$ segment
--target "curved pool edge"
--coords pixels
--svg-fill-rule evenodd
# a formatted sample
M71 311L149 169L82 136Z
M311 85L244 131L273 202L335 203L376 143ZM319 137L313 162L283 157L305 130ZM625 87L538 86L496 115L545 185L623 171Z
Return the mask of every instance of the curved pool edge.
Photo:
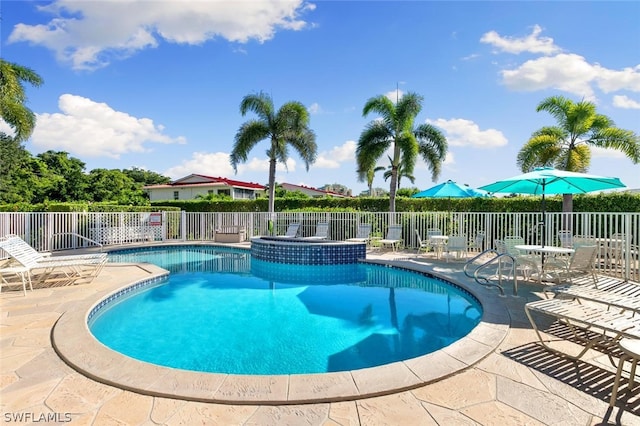
M467 280L459 280L453 275L426 269L417 262L403 261L375 261L429 274L453 283L470 292L483 305L483 316L479 324L466 336L441 350L420 357L381 366L343 372L329 373L261 376L206 373L164 367L133 359L110 349L93 337L87 325L88 314L99 302L123 288L161 278L167 275L167 271L154 265L145 265L151 275L142 280L114 284L108 293L95 294L61 316L52 329L51 338L54 350L67 364L80 373L99 382L146 395L194 401L230 404L259 404L264 405L317 403L353 400L401 392L444 379L472 366L494 351L507 335L510 319L503 299L494 292L468 284Z

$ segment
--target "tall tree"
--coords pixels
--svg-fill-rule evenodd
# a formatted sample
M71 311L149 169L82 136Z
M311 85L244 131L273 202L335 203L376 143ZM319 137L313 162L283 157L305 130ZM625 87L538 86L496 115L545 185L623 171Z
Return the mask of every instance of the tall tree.
M555 96L544 99L537 107L537 112L545 111L551 114L557 121L556 126L547 126L535 131L518 153L517 164L523 172L530 172L536 167L551 166L562 170L576 172L587 172L591 162L591 147L614 149L622 152L636 165L640 160L640 139L634 132L615 127L614 123L609 117L597 113L595 104L588 101L575 102L562 96ZM563 212L572 212L572 194L563 194Z
M47 165L48 169L62 178L58 180L57 185L51 187L51 191L47 196L48 200L66 202L88 200L87 189L87 177L84 172L85 167L85 163L78 159L70 156L67 152L49 150L36 156Z
M28 139L32 133L36 122L35 114L26 105L27 99L23 85L23 81L37 87L43 83L42 78L30 69L4 60L0 58L0 118L8 124L13 130L13 136L0 131L0 202L29 202L31 192L20 179L25 177L25 172L29 170L31 155L22 147L22 142Z
M0 59L0 116L14 131L14 139L20 142L28 139L35 127L36 120L35 115L26 105L27 98L24 90L23 81L36 87L40 86L43 82L42 78L32 70L26 67Z
M405 170L403 164L401 163L397 170L397 190L399 190L401 186L401 181L402 177L408 178L413 185L415 182L415 176ZM386 170L383 175L384 180L387 181L392 175L392 159L389 157L390 164Z
M240 112L244 117L248 111L254 112L258 117L242 124L235 137L235 142L230 157L230 162L236 173L238 164L247 161L249 153L257 143L265 139L269 139L270 145L266 152L269 160L269 181L268 185L269 197L269 214L275 211L275 186L276 163L280 162L286 165L289 155L289 146L293 147L298 153L304 162L307 170L315 162L317 155L317 146L314 133L309 126L309 114L306 108L300 103L295 101L287 102L276 112L271 96L262 92L258 94L247 95L243 99L240 106Z
M368 196L372 197L376 195L373 188L373 183L375 176L376 172L386 169L382 166L377 166L379 167L372 166L364 173L358 173L358 180L361 182L366 180L368 189Z
M406 173L412 174L418 155L422 157L431 172L433 182L438 178L448 148L446 139L440 130L429 124L425 123L414 127L415 118L421 110L423 98L415 93L407 93L400 98L396 105L384 95L377 96L368 100L363 109L363 117L372 112L377 112L382 118L370 122L360 136L356 152L357 157L358 171L360 177L375 165L379 158L390 148L392 149L391 164L390 199L390 212L395 212L395 201L397 188L398 170L401 164Z

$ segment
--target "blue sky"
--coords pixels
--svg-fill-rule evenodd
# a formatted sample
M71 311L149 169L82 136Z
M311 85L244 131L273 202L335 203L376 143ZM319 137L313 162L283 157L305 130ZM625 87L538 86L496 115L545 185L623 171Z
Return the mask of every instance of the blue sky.
M550 95L563 95L576 101L587 99L596 102L598 111L611 117L617 126L640 133L640 2L410 1L247 1L243 0L145 1L124 0L96 1L63 0L47 2L3 0L1 8L1 58L32 68L44 78L44 85L38 88L27 86L28 106L37 114L38 124L26 147L34 154L50 150L66 151L86 163L86 169L143 167L175 178L197 173L266 184L268 180L267 141L259 143L235 175L228 158L238 127L253 115L241 116L238 108L244 95L263 91L272 95L276 108L293 99L308 106L318 145L318 160L306 171L302 160L292 151L287 167L278 163L277 181L318 187L330 183L346 184L356 195L367 188L356 177L355 147L361 132L376 115L362 117L362 108L369 97L414 92L424 96L423 108L416 120L436 125L449 140L449 154L436 183L421 160L416 164L414 185L404 178L401 186L424 189L449 179L476 187L519 174L515 156L534 130L556 122L548 113L535 111L539 102ZM618 177L630 188L640 188L640 166L614 151L594 151L589 172L595 174ZM381 172L376 175L374 186L388 189ZM387 156L381 157L380 166L388 166Z

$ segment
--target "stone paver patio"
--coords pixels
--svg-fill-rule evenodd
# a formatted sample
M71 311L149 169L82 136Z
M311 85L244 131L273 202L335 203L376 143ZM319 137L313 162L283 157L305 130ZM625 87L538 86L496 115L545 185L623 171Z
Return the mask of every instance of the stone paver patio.
M523 303L540 298L540 285L520 283L519 297L513 297L508 287L506 297L498 297L496 290L481 288L463 275L461 262L441 262L427 256L413 258L411 254L371 252L369 259L391 261L405 267L434 272L469 287L486 300L501 303L508 313L508 327L500 339L491 343L493 348L471 365L428 384L389 394L344 401L299 404L281 403L274 405L259 403L226 404L175 399L164 396L149 396L93 380L70 367L58 356L52 344L52 329L63 314L86 313L87 301L106 294L123 285L149 277L159 271L133 265L109 264L91 285L35 289L24 297L22 291L4 290L0 296L0 409L3 423L47 423L96 424L147 424L294 425L429 425L472 424L493 425L584 425L611 424L640 425L640 400L637 390L630 395L623 390L613 411L608 413L608 403L616 371L602 352L592 351L580 361L574 362L544 349L540 346L523 310ZM556 346L571 352L577 345L562 338L566 330L553 323L548 331L558 341ZM436 357L431 363L414 361L411 370L425 374L440 367ZM356 384L361 387L394 379L375 372ZM462 358L469 356L462 344L453 357ZM235 391L240 393L258 385L248 382ZM485 306L485 322L493 321L491 310ZM116 374L122 369L120 364L110 366ZM305 385L298 386L298 395L304 395ZM309 393L314 394L314 383L309 383ZM292 398L300 403L305 398Z

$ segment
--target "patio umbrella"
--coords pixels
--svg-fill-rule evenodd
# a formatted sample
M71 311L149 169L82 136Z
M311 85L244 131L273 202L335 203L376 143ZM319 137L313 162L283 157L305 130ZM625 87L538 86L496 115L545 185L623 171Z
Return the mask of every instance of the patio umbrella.
M493 193L514 193L542 195L542 202L541 206L542 214L542 247L546 242L545 194L568 194L585 193L600 190L626 187L617 177L606 177L560 170L548 167L535 168L534 171L499 181L478 188Z
M415 194L411 197L416 198L465 198L481 196L480 193L467 186L460 185L455 182L449 180L447 181Z

